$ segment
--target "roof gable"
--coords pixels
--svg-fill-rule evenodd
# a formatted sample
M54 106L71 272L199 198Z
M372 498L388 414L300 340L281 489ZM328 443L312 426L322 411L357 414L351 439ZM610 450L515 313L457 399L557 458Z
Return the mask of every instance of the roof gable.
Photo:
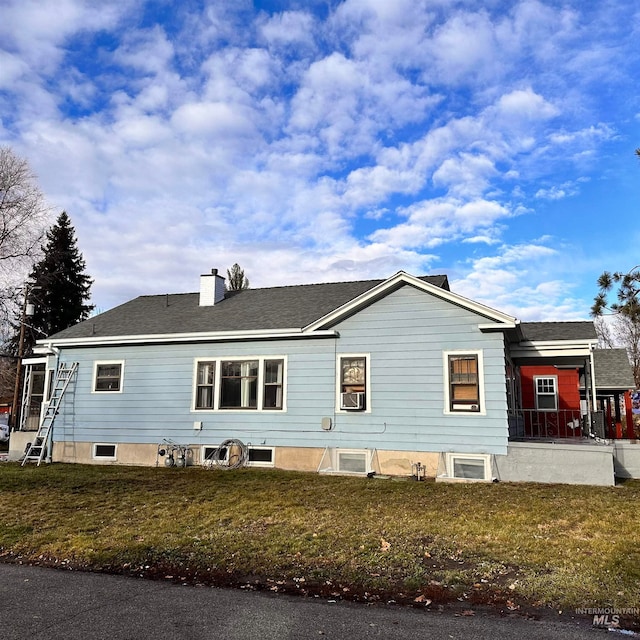
M400 271L390 278L365 291L359 296L351 300L305 327L305 331L328 328L355 313L402 286L409 285L461 307L497 324L495 328L505 325L513 328L517 323L516 319L501 312L437 286L422 278L417 278L405 272ZM483 324L482 328L486 330L495 326Z

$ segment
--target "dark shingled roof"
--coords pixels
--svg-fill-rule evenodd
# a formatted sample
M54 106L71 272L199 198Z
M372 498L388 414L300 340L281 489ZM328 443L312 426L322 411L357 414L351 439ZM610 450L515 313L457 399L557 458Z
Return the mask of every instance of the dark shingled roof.
M520 326L525 340L532 341L597 339L597 334L593 322L589 321L569 321L567 322L522 322Z
M593 351L596 386L597 389L624 390L635 388L632 368L627 353L625 349L597 349Z
M298 329L308 325L385 281L383 280L359 281L289 286L245 290L227 293L224 300L212 306L199 306L199 293L141 296L51 336L56 339L101 337L129 335L149 335L199 332ZM421 280L449 291L447 275L422 276Z

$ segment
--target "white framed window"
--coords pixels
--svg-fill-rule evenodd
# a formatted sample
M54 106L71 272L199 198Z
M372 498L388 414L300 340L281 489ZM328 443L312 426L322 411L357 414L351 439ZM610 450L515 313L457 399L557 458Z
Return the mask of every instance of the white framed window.
M358 449L327 447L324 452L318 467L318 473L334 473L360 475L365 475L374 471L374 461L376 454L376 449Z
M116 361L98 361L94 362L94 367L92 393L122 393L123 385L124 361L120 360Z
M194 362L194 385L192 405L192 412L212 411L226 411L230 412L249 411L286 411L287 358L283 356L256 356L237 358L197 358Z
M443 351L444 387L445 403L444 414L485 414L483 355L481 350L468 350L463 351Z
M262 407L266 410L281 410L283 406L284 376L284 359L264 359L263 384L263 398Z
M475 454L447 453L447 464L448 474L451 478L474 480L491 480L491 474L490 456L487 454Z
M94 443L92 449L92 459L109 460L117 460L117 444L101 443Z
M336 411L340 412L363 411L369 413L371 409L370 378L370 354L345 354L337 354L336 367Z
M215 387L215 371L216 365L215 361L198 361L196 367L195 409L214 409Z
M273 467L275 463L274 447L260 447L248 446L248 453L247 466L264 467Z
M536 409L540 411L557 411L558 407L557 376L534 376L534 390L536 405Z
M227 446L221 449L219 445L203 445L201 448L201 461L204 466L212 466L221 463L227 462L229 459L229 452Z
M369 472L369 453L365 450L358 450L338 449L336 453L336 468L338 472L343 473L365 474Z
M220 364L220 382L219 405L220 409L258 409L258 384L259 364L258 360L223 360Z

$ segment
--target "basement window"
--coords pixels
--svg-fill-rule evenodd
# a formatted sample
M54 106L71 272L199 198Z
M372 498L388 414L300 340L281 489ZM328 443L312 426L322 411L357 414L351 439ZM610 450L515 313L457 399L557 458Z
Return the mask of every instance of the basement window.
M203 445L201 454L202 464L206 466L211 466L220 463L228 462L229 452L227 447L221 448L217 445Z
M450 454L448 456L448 469L450 477L461 479L476 480L489 480L491 475L490 472L489 456L482 454Z
M337 468L338 472L364 474L368 472L367 463L367 451L362 451L338 450L337 455Z
M274 449L270 447L248 447L248 466L274 467Z
M378 465L374 461L376 457L376 449L355 449L327 447L325 450L318 467L318 473L344 474L355 475L365 475L375 470Z
M112 444L94 443L93 448L93 453L92 455L93 459L112 460L116 460L116 445Z

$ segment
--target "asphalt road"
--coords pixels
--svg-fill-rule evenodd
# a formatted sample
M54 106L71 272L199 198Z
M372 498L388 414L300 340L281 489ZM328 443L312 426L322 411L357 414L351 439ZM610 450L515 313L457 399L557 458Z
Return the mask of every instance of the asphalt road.
M471 616L385 605L375 606L243 591L187 586L106 575L14 565L0 564L0 636L1 640L34 639L94 640L173 639L276 640L339 639L354 640L375 638L394 639L476 639L561 640L612 638L614 634L591 628L587 621L530 620L514 617L507 618L479 613Z

